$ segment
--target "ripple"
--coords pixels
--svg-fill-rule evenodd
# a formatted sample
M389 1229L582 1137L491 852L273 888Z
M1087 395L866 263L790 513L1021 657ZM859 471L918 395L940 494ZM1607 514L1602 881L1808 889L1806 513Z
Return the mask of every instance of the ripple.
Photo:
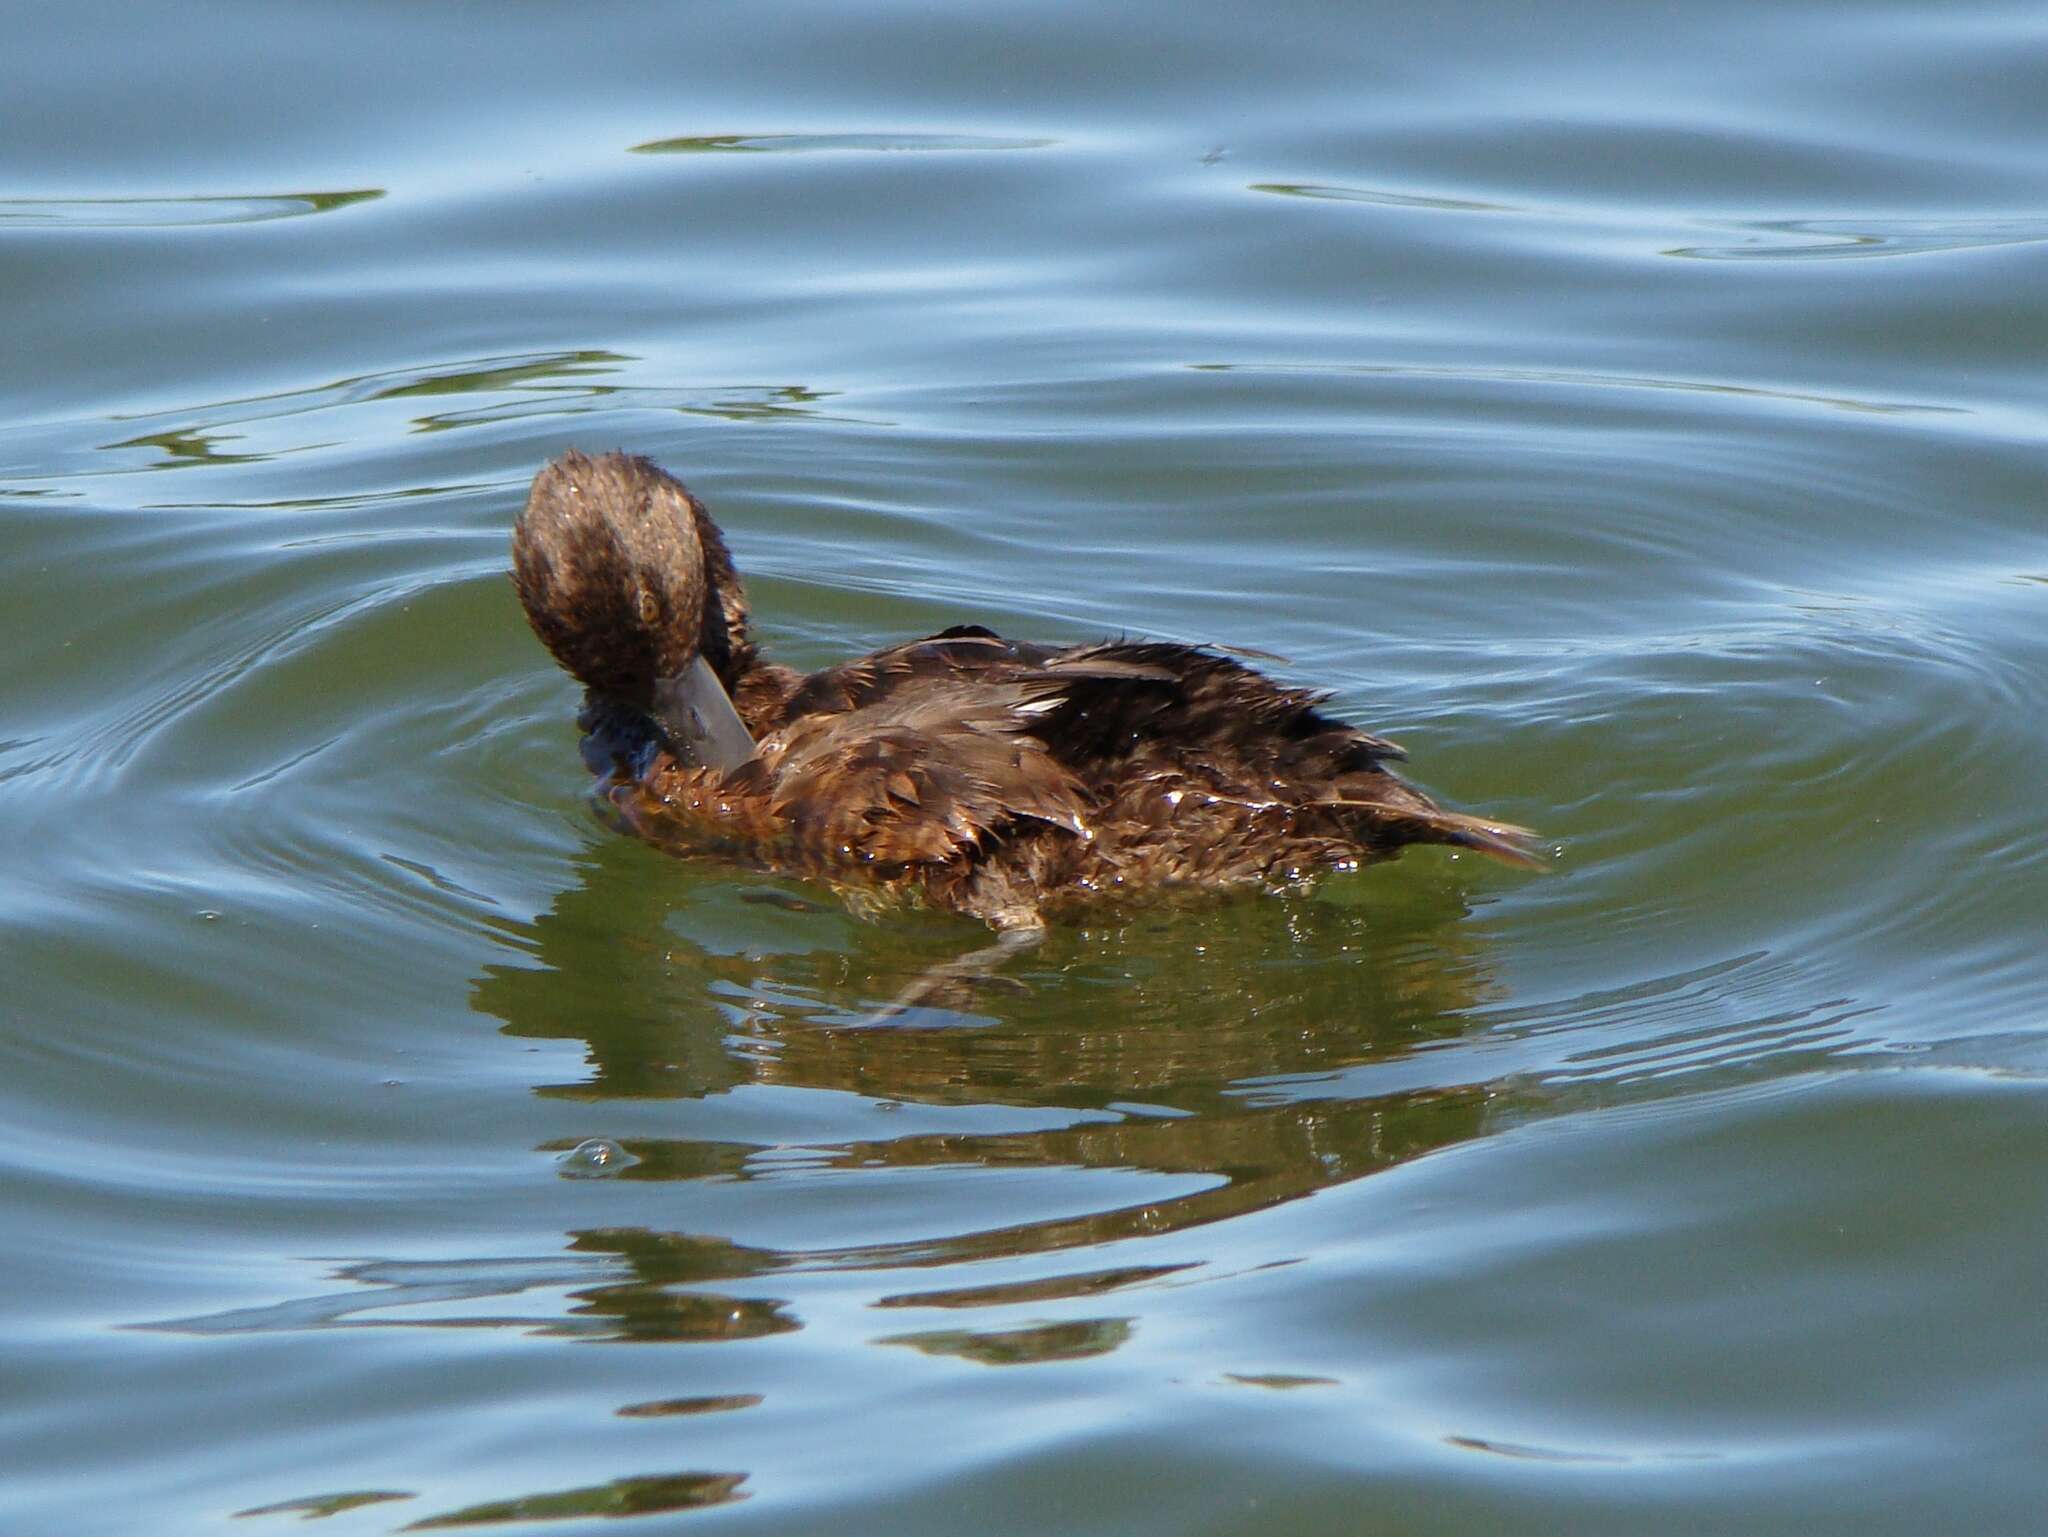
M1573 1464L1591 1464L1602 1465L1625 1464L1637 1459L1624 1455L1575 1451L1462 1435L1444 1437L1446 1444L1459 1448L1518 1460Z
M730 1412L757 1407L764 1401L764 1395L757 1393L704 1395L639 1402L621 1406L614 1411L618 1416L628 1418L655 1418Z
M1751 238L1740 243L1678 247L1661 254L1695 259L1748 261L1856 259L1912 255L2048 241L2048 219L1896 219L1819 219L1748 221L1723 227L1748 232Z
M763 1273L780 1262L717 1240L636 1232L579 1234L580 1247L615 1251L548 1258L354 1263L331 1273L358 1288L208 1314L125 1325L133 1330L195 1336L238 1336L368 1328L486 1330L509 1329L539 1337L605 1341L720 1343L790 1333L800 1327L780 1300L678 1290L679 1283ZM567 1293L561 1312L479 1313L447 1311L454 1304L536 1291Z
M952 1308L998 1307L1099 1295L1133 1286L1147 1284L1191 1268L1187 1263L1131 1266L1076 1274L1063 1274L1027 1280L885 1295L873 1302L875 1307Z
M496 354L351 375L269 393L231 396L201 403L12 428L0 440L7 452L37 465L28 480L70 480L88 476L266 461L286 453L326 446L325 441L283 443L229 450L225 444L249 442L249 428L354 408L464 394L532 390L588 375L610 373L634 360L625 355L595 348L534 353ZM142 449L157 457L139 465L108 467L97 455ZM414 428L433 418L407 412L402 424ZM349 438L359 440L368 424L351 425ZM119 424L120 437L106 438L108 424Z
M272 1304L232 1309L211 1314L135 1323L127 1327L145 1331L195 1335L245 1335L350 1326L358 1314L524 1293L534 1289L614 1285L631 1278L630 1268L615 1258L546 1257L525 1259L503 1258L486 1261L364 1262L346 1265L332 1272L332 1278L380 1290L331 1292ZM497 1325L543 1327L551 1321L538 1317L487 1319ZM473 1325L486 1320L439 1317L444 1326Z
M1760 1077L1780 1078L1809 1065L1840 1066L1844 1055L1875 1044L1875 1035L1850 1023L1881 1011L1843 996L1794 1004L1802 969L1796 963L1748 954L1682 974L1575 997L1530 1013L1513 1009L1491 1016L1495 1028L1511 1033L1563 1033L1572 1046L1545 1076L1551 1087L1597 1080L1642 1084L1683 1075L1687 1089Z
M1920 401L1902 401L1778 389L1750 384L1669 376L1471 364L1272 362L1195 362L1185 365L1196 372L1341 374L1550 385L1574 388L1642 390L1705 394L1884 415L1916 414L1962 416L1970 414L1966 408Z
M1511 214L1535 237L1560 240L1583 255L1598 245L1617 244L1623 252L1716 261L1828 260L1917 255L2048 241L2048 219L2032 216L2003 217L1869 216L1859 218L1719 219L1708 216L1670 218L1617 205L1590 203L1517 204L1431 193L1407 193L1365 186L1277 181L1248 184L1248 191L1320 201L1437 212ZM1666 244L1673 232L1702 227L1733 232L1740 238L1718 243Z
M291 456L340 449L358 453L365 442L503 424L626 412L654 412L738 422L813 420L854 421L819 409L833 394L798 383L638 383L621 378L641 360L599 347L450 359L341 377L266 394L238 396L141 412L25 425L0 432L0 468L25 484L8 496L50 495L32 484L160 471L256 465ZM351 507L363 501L354 496L232 504L209 500L204 506ZM475 486L412 486L397 494L425 498ZM453 397L486 396L481 404L454 405ZM108 454L128 461L109 465Z
M805 420L877 426L890 425L876 420L825 412L816 407L838 392L813 390L798 384L731 384L668 388L642 385L587 385L552 387L530 398L419 418L415 430L427 432L491 423L631 410L660 411L738 422Z
M615 1518L710 1507L745 1499L746 1473L690 1472L620 1478L604 1484L481 1503L415 1522L405 1530L422 1530L475 1525L596 1518Z
M1319 200L1363 203L1383 206L1453 212L1476 212L1495 213L1520 211L1512 205L1435 195L1405 194L1376 189L1307 183L1254 183L1247 186L1250 191Z
M631 146L630 152L645 154L787 153L865 152L876 153L1024 150L1049 147L1059 142L1051 138L929 133L799 133L700 135L655 140Z
M927 1355L953 1357L991 1366L1026 1365L1080 1360L1111 1354L1131 1339L1134 1321L1126 1317L1105 1317L990 1331L936 1330L887 1336L875 1340L877 1344L906 1346Z
M64 199L0 199L0 230L44 228L154 228L207 227L259 223L329 212L386 197L385 189L371 188L342 191L243 196L198 196L167 198Z
M273 1515L296 1515L303 1519L319 1519L342 1514L370 1505L417 1498L413 1493L400 1491L362 1490L298 1497L234 1512L237 1519Z

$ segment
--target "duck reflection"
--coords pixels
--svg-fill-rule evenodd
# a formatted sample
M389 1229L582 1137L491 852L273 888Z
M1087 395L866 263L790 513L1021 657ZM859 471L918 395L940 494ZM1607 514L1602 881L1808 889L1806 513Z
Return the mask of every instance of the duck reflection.
M835 1092L855 1103L845 1135L791 1146L731 1139L624 1138L595 1163L565 1141L562 1173L620 1183L947 1175L949 1185L917 1208L918 1237L890 1234L899 1205L878 1206L866 1241L794 1247L753 1246L725 1236L616 1225L570 1232L569 1253L518 1259L354 1262L332 1272L341 1289L280 1304L138 1325L196 1335L372 1327L505 1327L593 1342L690 1343L764 1339L803 1327L791 1301L759 1294L761 1280L803 1272L889 1272L897 1281L872 1308L1005 1311L1082 1301L1159 1283L1200 1260L1099 1251L1106 1244L1185 1231L1289 1202L1481 1134L1498 1086L1417 1068L1422 1049L1453 1037L1496 990L1452 877L1417 880L1414 865L1376 890L1368 871L1343 901L1257 900L1137 912L1116 926L1059 930L973 1012L915 1009L918 1025L873 1026L873 1005L972 941L964 920L899 916L870 926L790 885L751 885L610 839L584 857L581 881L516 937L537 964L490 967L473 994L516 1037L583 1041L588 1077L538 1092L595 1101L708 1098L748 1084ZM899 1334L886 1341L993 1363L1102 1354L1127 1335L1127 1318L1107 1315L1040 1327ZM1046 1173L1032 1212L1009 1220L962 1171ZM908 1128L875 1136L878 1109L959 1109L991 1130ZM463 1303L533 1292L566 1294L566 1305L523 1313L470 1313ZM915 1273L986 1261L1021 1261L1018 1271L903 1285ZM1072 1251L1094 1260L1054 1271L1032 1259Z
M1214 1262L1202 1244L1139 1244L1285 1203L1482 1133L1494 1088L1428 1065L1424 1048L1461 1034L1472 1011L1496 993L1452 869L1416 864L1311 899L1259 900L1135 911L1116 924L1061 930L976 994L876 1027L874 1006L979 939L965 920L911 915L864 925L832 900L668 859L634 842L600 841L550 912L507 931L531 962L491 967L473 996L514 1037L582 1042L587 1074L539 1093L595 1101L702 1101L752 1084L822 1092L820 1118L846 1131L787 1146L764 1126L761 1140L672 1137L558 1145L564 1175L622 1186L718 1180L740 1193L758 1181L783 1233L794 1222L787 1184L843 1178L923 1181L915 1205L830 1203L833 1242L772 1246L644 1224L572 1230L567 1251L533 1257L358 1261L334 1269L327 1294L140 1327L201 1335L374 1328L513 1328L541 1341L732 1346L727 1371L673 1378L687 1392L615 1404L624 1421L668 1421L692 1470L523 1493L425 1516L414 1529L700 1508L746 1498L782 1399L801 1417L812 1373L773 1365L841 1274L858 1306L896 1326L804 1341L810 1351L876 1347L991 1368L1100 1361L1142 1330L1148 1289L1195 1279ZM902 1135L884 1135L892 1106L904 1113ZM1268 1387L1321 1379L1244 1377ZM993 1205L987 1176L1011 1193Z
M595 1100L705 1097L749 1083L835 1091L877 1104L1046 1110L1056 1122L1039 1128L862 1135L802 1148L802 1173L1020 1168L1175 1176L1164 1198L1005 1223L970 1199L954 1234L784 1255L774 1265L900 1268L1039 1254L1199 1226L1291 1200L1479 1134L1490 1102L1488 1085L1405 1087L1359 1097L1289 1094L1292 1085L1378 1062L1393 1065L1461 1032L1471 1011L1497 994L1451 867L1368 871L1315 897L1138 909L1114 924L1062 930L952 1008L925 1007L877 1027L874 1008L973 943L968 924L933 915L865 924L792 883L762 884L666 859L621 839L590 849L577 884L521 934L538 967L494 966L473 996L516 1037L583 1040L589 1076L539 1092ZM791 1152L768 1144L627 1138L617 1180L788 1177ZM625 1235L582 1235L577 1245L632 1256ZM973 1306L957 1289L890 1305Z

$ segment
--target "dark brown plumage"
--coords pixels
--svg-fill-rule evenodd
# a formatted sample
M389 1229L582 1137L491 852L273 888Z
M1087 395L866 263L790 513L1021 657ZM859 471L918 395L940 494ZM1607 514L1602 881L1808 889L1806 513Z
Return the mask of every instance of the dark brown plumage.
M717 527L682 484L643 458L568 452L540 471L514 534L514 580L535 632L585 688L585 757L628 825L653 841L969 913L1004 931L1036 929L1048 913L1124 891L1277 885L1395 855L1407 843L1450 844L1533 866L1525 830L1445 810L1386 769L1400 749L1321 713L1322 696L1281 687L1225 655L1177 644L1119 641L1063 648L1008 641L979 626L962 626L807 676L761 662L749 634L745 597ZM686 682L701 656L754 740L721 757L699 726Z

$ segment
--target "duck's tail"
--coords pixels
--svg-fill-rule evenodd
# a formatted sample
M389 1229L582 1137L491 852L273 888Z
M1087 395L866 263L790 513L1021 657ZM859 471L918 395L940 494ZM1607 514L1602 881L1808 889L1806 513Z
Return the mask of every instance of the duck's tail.
M1513 823L1447 810L1411 787L1401 783L1387 799L1366 796L1321 798L1306 805L1336 807L1367 814L1354 829L1363 842L1385 848L1417 843L1430 843L1470 849L1517 868L1547 871L1543 845L1534 830Z
M1545 852L1534 830L1516 824L1435 808L1417 820L1430 831L1421 840L1474 850L1514 867L1533 870L1548 870L1550 866L1543 856Z

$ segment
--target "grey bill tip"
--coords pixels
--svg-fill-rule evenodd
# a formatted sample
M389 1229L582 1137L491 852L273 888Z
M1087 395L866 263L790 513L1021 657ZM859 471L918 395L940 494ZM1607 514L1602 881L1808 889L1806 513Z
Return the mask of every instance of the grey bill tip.
M656 715L675 748L697 764L727 772L754 756L755 743L713 670L700 654L681 676L663 680L656 690Z

